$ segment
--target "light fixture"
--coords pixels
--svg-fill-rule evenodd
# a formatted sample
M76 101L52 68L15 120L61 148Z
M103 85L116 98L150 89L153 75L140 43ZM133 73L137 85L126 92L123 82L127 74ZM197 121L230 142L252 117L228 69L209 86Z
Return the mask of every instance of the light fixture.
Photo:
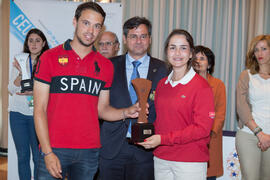
M111 0L63 0L66 1L81 2L95 2L106 3L110 3L113 1Z
M109 0L97 0L97 2L104 3L111 3L113 1Z

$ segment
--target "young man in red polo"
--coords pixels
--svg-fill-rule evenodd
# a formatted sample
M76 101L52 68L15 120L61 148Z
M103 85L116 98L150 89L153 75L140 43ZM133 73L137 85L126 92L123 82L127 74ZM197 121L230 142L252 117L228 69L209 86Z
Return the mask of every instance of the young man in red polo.
M109 106L109 89L111 85L113 77L113 66L111 62L96 51L93 45L102 28L106 14L98 4L93 2L86 2L77 7L73 21L75 31L73 40L68 40L63 44L45 52L42 56L35 75L34 88L34 113L35 125L42 152L42 156L40 156L40 162L37 179L47 179L64 178L65 174L69 171L69 179L82 180L93 178L98 166L98 159L100 144L98 117L110 121L122 120L126 117L137 117L139 108L136 105L129 108L116 109Z

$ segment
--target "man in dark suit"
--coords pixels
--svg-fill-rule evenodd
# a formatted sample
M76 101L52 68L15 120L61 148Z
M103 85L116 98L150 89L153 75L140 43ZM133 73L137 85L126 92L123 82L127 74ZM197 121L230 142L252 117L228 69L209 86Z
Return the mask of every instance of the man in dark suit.
M148 121L153 123L156 117L154 105L154 99L155 89L159 80L167 75L167 69L164 62L150 56L147 52L151 42L151 23L146 18L134 17L125 22L123 29L123 41L127 48L127 53L123 55L115 57L111 59L114 65L114 78L110 92L110 104L116 108L121 108L128 107L134 103L130 90L130 80L133 76L135 64L140 64L135 68L140 78L145 78L152 81L152 87L148 101L149 107ZM124 119L126 120L110 123L112 122L103 122L101 129L101 141L102 145L100 157L100 176L101 180L154 180L154 176L153 155L151 150L145 150L143 147L130 143L129 139L130 135L129 128L138 119Z

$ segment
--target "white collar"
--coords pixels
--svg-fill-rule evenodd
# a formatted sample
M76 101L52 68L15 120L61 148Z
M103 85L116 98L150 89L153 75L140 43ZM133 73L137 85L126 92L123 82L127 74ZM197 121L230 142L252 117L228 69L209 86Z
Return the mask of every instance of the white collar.
M170 82L171 86L174 87L180 83L183 85L184 85L191 81L192 79L196 74L196 73L192 67L190 69L183 78L177 81L172 81L173 70L171 73L170 73L166 81L165 80L165 84L169 84L167 83Z

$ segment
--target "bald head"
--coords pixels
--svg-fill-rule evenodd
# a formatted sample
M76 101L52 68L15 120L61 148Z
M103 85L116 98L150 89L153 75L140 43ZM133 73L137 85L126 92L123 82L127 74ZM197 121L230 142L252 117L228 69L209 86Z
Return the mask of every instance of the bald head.
M108 31L106 31L102 33L98 42L98 50L101 54L107 58L113 57L116 56L119 50L119 42L117 37L115 33Z

